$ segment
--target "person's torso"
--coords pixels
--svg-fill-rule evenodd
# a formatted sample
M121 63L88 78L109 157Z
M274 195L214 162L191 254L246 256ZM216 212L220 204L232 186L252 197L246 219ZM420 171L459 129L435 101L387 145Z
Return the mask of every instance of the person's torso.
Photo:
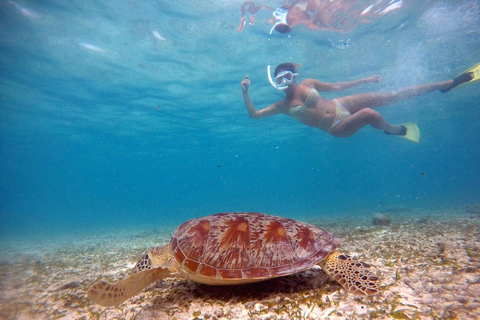
M283 106L285 110L285 113L293 117L304 124L326 130L328 129L335 116L335 106L332 101L323 99L315 88L307 82L302 82L296 86L294 94L290 98L286 97L283 101Z

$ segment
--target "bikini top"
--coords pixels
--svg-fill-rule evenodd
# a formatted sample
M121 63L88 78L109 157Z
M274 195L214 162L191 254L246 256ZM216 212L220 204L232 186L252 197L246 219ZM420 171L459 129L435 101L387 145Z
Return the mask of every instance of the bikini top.
M287 111L289 112L289 113L292 117L297 118L301 117L306 108L313 103L316 103L320 96L318 92L315 88L311 88L308 93L307 98L304 104L293 107ZM284 106L286 107L285 103L284 101Z

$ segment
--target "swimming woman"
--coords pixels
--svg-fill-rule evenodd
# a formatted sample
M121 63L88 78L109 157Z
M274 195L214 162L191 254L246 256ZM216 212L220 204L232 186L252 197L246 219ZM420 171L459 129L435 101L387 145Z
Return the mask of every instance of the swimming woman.
M381 77L377 75L355 81L336 83L327 83L312 79L305 79L297 85L298 69L299 65L289 62L278 65L275 70L273 81L268 67L269 80L274 87L285 92L285 98L261 110L257 110L252 103L248 93L250 81L247 75L241 83L245 105L251 118L263 118L273 116L282 113L290 116L307 125L323 130L336 137L350 137L365 126L369 125L376 129L383 130L386 134L400 136L418 142L419 138L419 131L415 124L393 125L386 121L375 109L379 107L426 94L435 90L447 91L463 83L471 81L475 76L471 68L453 80L408 87L394 91L384 92L374 92L345 96L330 100L322 98L319 93L323 91L339 91L365 83L374 82L380 82Z
M270 35L275 31L285 34L292 32L293 28L299 25L304 25L308 28L314 30L327 30L341 32L348 32L352 30L360 23L368 23L374 18L378 18L402 8L403 0L379 0L375 1L351 0L291 0L285 2L285 4L275 9L267 6L258 6L252 1L247 1L242 4L241 9L240 25L237 30L241 34L246 24L246 13L250 13L249 24L255 25L255 14L262 9L273 11L273 19L269 19L268 22L274 25L270 31Z

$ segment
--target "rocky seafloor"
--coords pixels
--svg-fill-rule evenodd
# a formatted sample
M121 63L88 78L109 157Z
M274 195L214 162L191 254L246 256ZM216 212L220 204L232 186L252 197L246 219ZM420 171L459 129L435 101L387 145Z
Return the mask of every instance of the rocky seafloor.
M179 279L170 278L151 286L138 295L116 307L104 308L90 302L85 295L86 290L100 278L112 282L126 278L142 252L152 246L166 244L173 229L102 235L93 235L71 239L24 241L4 241L0 243L0 319L244 319L480 319L480 214L468 207L460 209L439 209L426 212L387 212L393 222L387 226L373 226L370 218L353 217L336 221L322 219L309 221L345 238L339 249L374 266L381 276L382 292L374 297L360 298L349 294L318 267L299 274L258 283L238 286L210 286Z

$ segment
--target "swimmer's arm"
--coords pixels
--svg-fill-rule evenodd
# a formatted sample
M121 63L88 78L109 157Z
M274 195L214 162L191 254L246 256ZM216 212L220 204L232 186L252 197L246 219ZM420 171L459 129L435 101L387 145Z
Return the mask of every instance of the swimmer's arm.
M248 90L250 83L247 75L241 83L242 90L246 108L249 114L250 118L255 119L268 117L276 115L281 113L279 106L281 105L281 102L277 102L265 108L260 110L256 110L256 109L251 101L250 96L249 98Z
M277 102L265 108L260 110L256 110L256 109L252 103L248 94L248 91L243 91L243 96L245 101L245 105L249 114L250 118L254 119L270 117L278 114L281 113L279 106L280 102Z
M256 119L270 117L278 114L281 113L276 103L271 105L270 106L260 110L256 110L252 113L247 107L250 116L252 119Z
M306 79L305 81L317 89L317 91L339 91L343 90L357 86L361 84L373 82L381 82L381 77L377 75L373 76L353 81L334 83L329 83L323 82L313 79Z

